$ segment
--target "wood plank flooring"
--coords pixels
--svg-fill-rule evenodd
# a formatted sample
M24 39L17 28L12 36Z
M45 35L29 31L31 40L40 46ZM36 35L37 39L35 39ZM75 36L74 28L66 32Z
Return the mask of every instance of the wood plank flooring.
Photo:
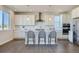
M34 45L30 45L26 46L24 43L24 40L14 40L12 41L7 43L1 46L0 47L0 53L79 53L79 46L72 44L67 41L62 41L62 40L57 42L57 45L51 45L53 46L47 45L48 46L43 45L37 46L39 45L32 46Z

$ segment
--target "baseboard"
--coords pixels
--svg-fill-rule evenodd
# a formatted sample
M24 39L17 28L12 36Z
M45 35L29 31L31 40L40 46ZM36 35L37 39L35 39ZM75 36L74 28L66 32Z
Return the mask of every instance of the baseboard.
M11 40L6 40L0 43L0 46L5 44L13 40L14 39L9 39Z
M70 41L67 39L57 39L60 41Z
M14 38L14 40L25 40L25 38Z

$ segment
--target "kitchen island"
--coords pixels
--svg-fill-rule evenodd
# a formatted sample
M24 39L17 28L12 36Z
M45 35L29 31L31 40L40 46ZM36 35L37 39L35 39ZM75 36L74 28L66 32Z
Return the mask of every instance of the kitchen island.
M38 35L41 30L44 30L46 34L46 44L49 44L48 42L48 38L49 34L51 31L55 31L53 27L51 26L26 26L25 29L25 44L27 44L27 32L29 31L33 31L35 35L35 44L38 44ZM56 44L56 35L55 33L55 38L52 38L51 40L51 44ZM41 40L40 44L45 44L43 41L42 42ZM32 40L31 42L30 40L29 44L33 44ZM43 40L43 38L41 38L42 40ZM30 39L32 39L31 37Z

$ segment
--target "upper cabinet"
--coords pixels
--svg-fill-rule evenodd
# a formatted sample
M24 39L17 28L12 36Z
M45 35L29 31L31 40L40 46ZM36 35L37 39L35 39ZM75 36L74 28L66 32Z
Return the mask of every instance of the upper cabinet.
M72 10L72 18L78 18L79 16L79 7L78 7Z
M35 25L35 16L33 15L15 15L15 25Z
M62 23L70 23L71 22L70 18L71 20L71 13L65 13L63 14L62 15L62 20L63 18Z
M36 22L36 20L39 20L39 16L36 14L26 14L28 15L24 14L16 14L15 17L15 25L54 25L54 16L52 15L46 14L42 14L41 16L41 20L43 20L43 22Z
M44 15L44 18L43 16L45 23L45 25L54 25L54 16L52 15Z

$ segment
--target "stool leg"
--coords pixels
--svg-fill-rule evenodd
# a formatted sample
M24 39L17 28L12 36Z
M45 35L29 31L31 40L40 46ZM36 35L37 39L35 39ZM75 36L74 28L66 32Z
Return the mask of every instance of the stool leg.
M50 46L51 44L51 37L50 39Z
M33 38L33 43L35 46L35 38Z
M49 36L48 38L48 45L49 43Z
M46 36L44 39L44 40L46 46Z
M51 38L49 38L49 43L51 46Z
M27 38L27 46L29 43L29 38Z
M38 46L40 43L40 38L38 36Z

